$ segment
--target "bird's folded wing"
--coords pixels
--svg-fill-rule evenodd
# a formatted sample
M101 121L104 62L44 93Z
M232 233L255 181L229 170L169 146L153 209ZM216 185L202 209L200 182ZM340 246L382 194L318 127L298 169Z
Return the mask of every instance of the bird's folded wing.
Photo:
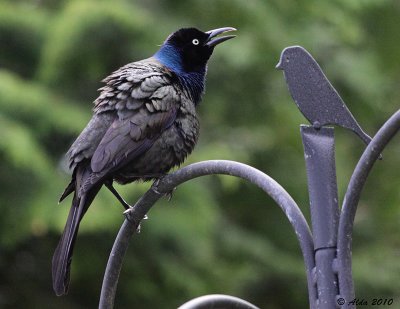
M172 124L176 116L176 109L172 108L166 111L154 112L150 112L144 107L129 117L115 120L104 136L93 155L91 162L91 168L94 173L106 173L119 168L133 160L148 150L163 131Z
M119 168L147 151L161 133L171 125L175 119L180 100L179 90L171 82L171 75L158 65L147 60L125 66L108 77L105 81L107 85L102 88L102 93L95 102L95 110L100 113L109 111L110 108L116 111L118 116L105 133L93 154L91 161L91 167L94 173L106 173Z
M150 58L146 60L129 64L116 71L103 81L107 84L100 89L101 93L95 101L94 118L102 120L104 115L111 115L104 131L95 129L98 140L94 143L90 143L89 149L87 144L73 148L74 152L71 156L74 161L81 155L91 160L92 175L82 186L81 191L87 190L103 177L109 173L118 169L144 153L151 147L156 139L174 122L180 102L180 90L173 85L171 73ZM88 140L84 130L78 140Z

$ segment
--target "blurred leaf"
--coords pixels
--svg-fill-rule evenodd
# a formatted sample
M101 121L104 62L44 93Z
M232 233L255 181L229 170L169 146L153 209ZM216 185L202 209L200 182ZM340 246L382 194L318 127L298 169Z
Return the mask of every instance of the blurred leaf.
M71 1L60 14L50 32L44 47L41 66L39 72L40 80L63 94L76 98L82 97L88 99L94 96L94 90L99 87L99 77L103 78L111 72L126 63L132 61L141 54L142 43L145 37L142 29L147 27L146 13L121 1L112 2L102 1Z
M29 130L12 121L5 118L0 113L0 151L5 154L6 160L15 166L20 169L31 169L36 175L44 176L45 171L50 168L49 161L45 152L43 152L40 146L36 143ZM33 161L36 164L32 164Z
M6 68L14 71L26 77L32 77L36 70L39 61L42 45L44 41L49 20L48 16L44 11L37 9L32 10L32 7L24 5L13 5L10 3L0 3L0 68Z

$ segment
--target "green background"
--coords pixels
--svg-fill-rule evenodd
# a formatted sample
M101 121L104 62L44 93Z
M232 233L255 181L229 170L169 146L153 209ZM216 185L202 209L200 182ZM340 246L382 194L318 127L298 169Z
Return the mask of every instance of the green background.
M54 295L51 285L51 258L66 220L70 198L58 207L57 200L69 180L64 154L91 117L91 102L96 98L101 79L124 64L151 56L169 33L182 27L195 26L205 31L224 26L232 26L238 29L236 38L218 47L209 63L206 94L198 110L201 122L201 137L198 145L185 164L210 159L229 159L249 164L265 172L284 186L309 219L306 176L299 125L306 122L291 100L281 72L274 69L283 47L301 44L313 54L362 126L372 136L399 106L400 90L400 1L378 0L288 1L237 0L171 1L151 0L131 1L1 0L0 8L0 308L93 308L97 307L104 270L113 241L123 220L121 207L108 190L101 190L82 223L73 260L69 295L59 298ZM257 188L243 181L226 176L206 176L178 187L170 203L164 199L155 206L142 226L142 232L133 237L123 268L116 297L116 308L173 308L194 297L210 293L224 293L244 298L262 308L304 308L308 306L305 272L298 243L289 223L279 208ZM397 135L384 152L384 160L376 164L364 189L357 214L354 234L353 267L357 296L368 300L385 297L394 298L394 306L400 306L400 174L400 139ZM363 143L353 134L340 128L335 130L339 197L342 201L351 173L364 148ZM150 183L128 185L117 189L133 204L148 188Z

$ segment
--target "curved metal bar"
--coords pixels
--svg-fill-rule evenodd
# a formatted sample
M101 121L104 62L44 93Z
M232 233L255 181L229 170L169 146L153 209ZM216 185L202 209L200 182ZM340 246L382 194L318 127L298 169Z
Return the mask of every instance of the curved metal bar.
M198 309L219 308L224 308L247 309L259 309L259 308L244 300L236 297L226 295L216 294L211 295L207 295L195 298L187 302L177 309Z
M118 244L119 239L126 239L130 238L139 225L140 222L157 200L165 194L172 191L175 187L191 179L206 175L217 174L224 174L239 177L249 181L259 187L271 197L280 207L284 212L294 230L299 241L305 264L306 270L311 309L315 307L315 295L312 296L314 288L312 277L312 270L315 265L313 241L309 227L302 213L297 205L290 195L273 179L264 173L254 168L244 164L232 161L220 160L211 160L192 164L167 175L156 182L152 186L139 200L134 206L126 212L126 220L122 226L115 242L106 268L100 299L100 303L99 308L112 308L114 301L119 272L122 266L122 260L127 248L128 244L125 240L122 244Z
M346 300L346 304L355 298L353 280L351 266L351 257L352 237L353 225L358 203L360 198L361 192L366 181L367 177L375 162L379 158L380 154L388 143L400 128L400 109L394 115L390 117L373 138L362 155L351 177L344 199L339 222L338 235L338 243L337 252L339 275L339 286L340 296Z
M140 198L130 211L132 213L126 215L127 218L124 221L114 242L107 264L103 280L100 298L99 307L101 309L110 309L114 307L115 295L119 278L120 272L122 268L123 259L128 248L130 239L138 229L141 221L145 216L148 211L161 196L163 195L150 189Z
M123 261L123 258L127 250L129 243L129 241L136 230L136 227L132 224L129 221L125 220L116 238L115 242L111 251L109 260L106 268L107 270L104 277L103 282L100 301L99 308L113 308L114 296L116 292L116 284L112 284L118 281Z

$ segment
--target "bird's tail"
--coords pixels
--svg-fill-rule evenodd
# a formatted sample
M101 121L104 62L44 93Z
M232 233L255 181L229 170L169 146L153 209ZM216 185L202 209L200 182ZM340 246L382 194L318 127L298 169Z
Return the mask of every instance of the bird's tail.
M360 137L360 138L367 146L370 143L371 139L371 137L365 132L360 128L362 127L358 127L358 128L352 130Z
M353 130L361 139L367 146L371 141L373 139L366 133L360 128L362 127L358 127L358 128ZM383 155L381 154L380 153L378 159L381 160L383 159Z
M68 292L70 269L72 258L73 250L80 222L102 185L99 185L93 187L87 192L80 195L75 191L79 191L80 185L85 178L85 172L81 173L77 172L75 180L75 190L71 208L68 217L62 236L54 253L52 261L52 266L53 288L57 296L65 295Z

